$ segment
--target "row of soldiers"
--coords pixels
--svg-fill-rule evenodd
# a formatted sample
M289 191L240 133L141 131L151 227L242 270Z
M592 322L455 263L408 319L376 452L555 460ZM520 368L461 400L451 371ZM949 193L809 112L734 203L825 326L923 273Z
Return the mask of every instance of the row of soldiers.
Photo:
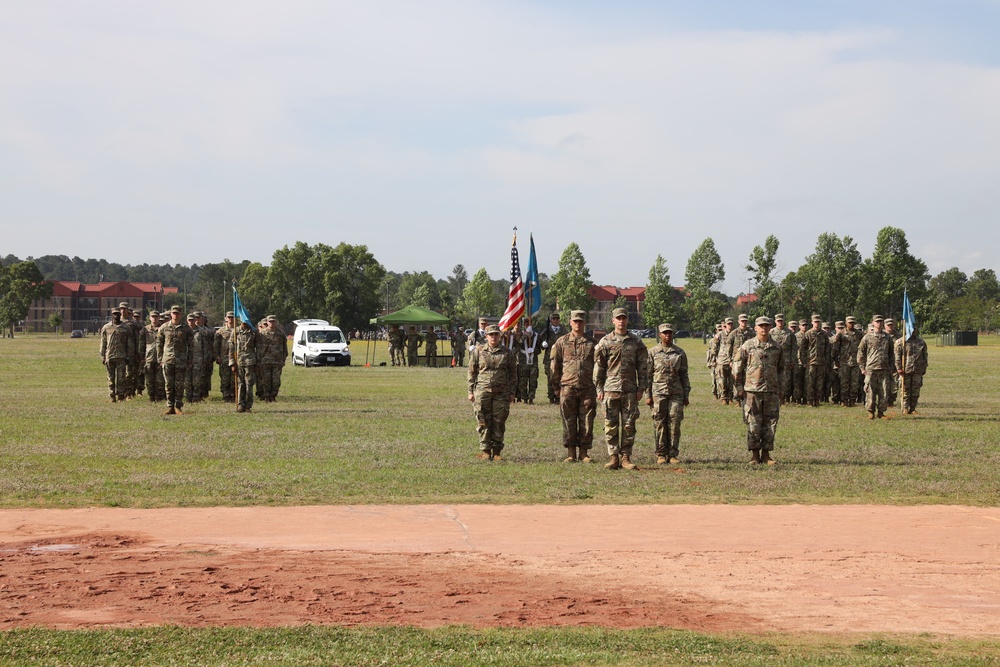
M180 306L173 306L165 323L156 309L150 312L148 325L142 326L140 313L132 313L128 304L123 302L100 332L100 357L107 371L110 402L128 401L145 393L151 402L167 401L167 414L180 414L185 400L190 403L202 402L211 392L214 367L218 365L221 394L225 402L238 403L237 410L243 412L251 410L254 395L268 402L275 401L280 387L281 372L287 357L287 341L274 316L269 316L260 322L257 330L244 322L237 329L233 311L226 312L225 325L217 330L207 325L207 317L203 311L191 312L185 319Z
M411 325L408 331L404 330L397 324L391 324L387 339L392 366L406 366L415 367L420 364L420 347L424 346L424 365L435 368L438 364L438 333L432 327L423 333L418 331L415 325ZM464 344L466 336L459 328L448 335L452 348L452 354L453 364L462 365L464 358ZM456 356L456 344L461 353Z
M779 379L783 402L816 407L823 401L850 407L864 403L870 418L883 417L888 407L896 404L901 383L903 387L901 409L907 414L915 411L927 363L927 347L915 330L905 339L897 332L893 319L875 315L866 332L862 332L854 316L836 322L833 328L816 313L810 320L792 320L786 328L784 314L776 314L770 336L782 349L787 362ZM755 334L748 324L748 315L740 314L738 327L730 317L719 324L707 352L707 365L713 376L713 396L727 404L733 401L731 365L736 349Z

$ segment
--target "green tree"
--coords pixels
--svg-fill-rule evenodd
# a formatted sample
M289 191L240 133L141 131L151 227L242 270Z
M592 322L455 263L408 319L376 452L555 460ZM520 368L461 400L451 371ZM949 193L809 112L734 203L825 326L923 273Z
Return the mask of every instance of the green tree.
M965 273L961 271L956 267L952 267L930 279L928 286L929 290L946 301L964 296L968 278Z
M400 308L414 303L414 293L421 285L425 286L426 298L426 304L418 304L436 310L440 310L442 306L437 281L427 270L416 273L406 272L402 274L396 297L396 302ZM425 298L421 294L421 299Z
M658 255L649 272L643 305L643 319L647 327L654 327L661 323L672 322L676 319L676 311L673 300L674 290L670 283L669 271L666 263L662 255Z
M342 243L329 251L323 262L325 269L323 284L326 294L326 305L336 324L345 329L364 329L368 327L369 320L376 315L380 307L382 286L386 273L384 268L375 258L365 245L353 245Z
M326 303L326 293L324 281L327 270L325 263L333 249L323 244L312 246L300 241L291 247L286 246L274 252L268 271L267 286L270 314L276 315L281 322L289 322L301 318L315 318L330 319L330 312ZM264 314L251 311L251 315L256 318Z
M566 313L575 309L590 311L597 301L589 295L588 290L592 285L590 273L580 247L574 241L563 251L558 264L558 270L551 278L551 290L555 297L558 309Z
M725 269L712 238L707 238L692 254L687 262L685 274L686 287L690 295L685 304L686 315L691 325L695 330L703 332L714 331L714 326L728 306L727 302L713 293L713 287L725 279Z
M0 267L0 329L5 330L12 339L15 324L26 318L33 300L50 298L52 291L52 283L47 282L36 264L32 261L27 260Z
M192 307L205 311L209 322L221 322L225 311L232 309L232 285L234 280L239 280L250 263L247 259L238 264L226 259L219 263L213 263L202 266L197 279L189 290L189 297L192 301Z
M499 310L500 306L495 291L493 282L485 268L481 268L472 278L463 291L461 302L461 309L464 314L473 319L481 316L500 315Z
M787 291L798 294L795 300L785 302L794 304L792 311L796 317L808 319L813 312L818 312L827 320L832 322L849 314L856 308L862 277L862 259L854 241L850 236L839 237L832 233L823 233L818 237L815 252L808 256L793 278L799 281L797 286Z
M271 310L270 303L269 269L258 262L253 262L247 266L237 284L237 290L241 300L251 316L258 319L262 316L268 314L276 314L283 323L288 323L292 319L286 319Z
M48 321L49 325L51 326L54 332L61 333L61 327L63 323L63 318L60 312L54 312L49 316Z
M908 292L911 301L920 299L924 296L929 275L925 263L911 254L905 232L901 229L888 226L881 229L878 233L872 256L864 262L862 272L863 277L859 308L865 318L877 313L898 319L901 315L904 289Z
M966 293L974 298L983 302L1000 300L1000 284L994 270L990 269L977 269L969 279L966 285Z
M750 274L756 290L757 301L750 305L747 310L748 314L752 320L759 316L773 316L778 310L782 308L780 287L774 278L777 267L777 254L779 246L779 241L774 235L768 235L763 246L755 246L751 252L749 263L744 267Z

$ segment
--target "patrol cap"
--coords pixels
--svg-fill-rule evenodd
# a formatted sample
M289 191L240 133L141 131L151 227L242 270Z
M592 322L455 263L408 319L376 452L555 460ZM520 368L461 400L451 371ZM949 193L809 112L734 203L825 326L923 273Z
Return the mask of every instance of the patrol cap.
M773 324L771 320L766 316L761 316L756 318L755 322L755 326L772 326Z
M269 315L265 318L267 322L276 322L278 321L275 315Z
M885 318L882 315L878 314L874 314L872 318L872 322L881 321L885 322Z
M845 326L845 322L843 321L836 321L835 323L835 327L838 328L842 328Z
M783 314L779 313L774 316L774 321L777 322L779 321L784 322L785 318Z
M125 302L120 302L118 306L118 309L130 309L129 303Z
M552 319L560 319L561 317L559 312L554 312L550 314L549 318Z
M488 317L486 316L479 316L478 321L481 322L486 322L488 321Z
M227 311L225 315L226 319L227 318L235 317L235 313L232 311Z
M197 317L193 311L186 316L186 319L191 320L196 319L196 317Z
M740 314L739 313L738 319L741 321L748 321L749 319L748 315L744 313Z
M572 310L571 313L571 321L587 321L587 315L586 311L582 310Z
M628 313L626 309L620 307L614 309L612 313L612 319L616 319L620 317L628 317Z
M856 321L855 317L853 316L847 316L845 322L848 323L855 323Z
M729 317L728 317L724 319L724 324L734 324L734 322L733 318Z
M822 322L822 318L820 314L814 313L811 319L814 322L818 322L816 321Z
M501 330L497 324L492 324L487 326L485 330L485 334L489 335L490 334L500 334Z
M155 316L157 317L161 314L156 310L151 310L149 314L149 317L153 317Z
M662 333L667 332L674 333L674 326L670 323L663 323L658 325L657 329L658 333Z
M894 324L894 320L891 318L887 318L883 321L887 324Z
M800 319L799 322L800 327L805 327L809 325L809 324L808 320L804 319Z
M825 321L821 323L821 328L830 329L831 327L830 323Z
M716 331L720 331L722 328L722 324L716 324L715 329L716 327Z
M170 312L173 313L183 313L182 309L179 305L175 305L171 307Z

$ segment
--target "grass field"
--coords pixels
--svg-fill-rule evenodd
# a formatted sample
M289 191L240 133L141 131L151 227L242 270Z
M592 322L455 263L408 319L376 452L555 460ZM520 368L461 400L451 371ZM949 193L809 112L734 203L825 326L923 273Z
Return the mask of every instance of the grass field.
M561 426L555 405L515 405L508 423L506 461L495 464L476 460L477 442L463 369L395 368L377 365L387 356L384 343L372 347L376 365L339 368L286 367L278 404L257 403L253 414L240 415L215 395L206 403L188 406L185 416L164 417L163 406L143 400L110 405L96 340L38 335L0 340L0 507L279 505L383 503L855 503L996 505L1000 500L1000 397L997 392L1000 346L932 347L919 416L867 422L864 409L784 407L778 429L775 467L756 469L746 465L745 434L738 410L713 401L701 341L682 341L692 365L692 401L686 412L681 447L684 466L660 469L653 464L652 423L645 409L638 425L636 458L642 470L607 472L598 464L562 464ZM355 364L363 363L366 345L354 343ZM602 446L593 450L603 461Z
M164 417L162 403L109 404L96 339L33 335L0 342L0 507L173 506L401 503L814 503L961 504L995 506L1000 502L1000 398L997 394L1000 344L989 338L979 348L933 348L919 416L868 423L861 408L783 408L777 441L778 467L748 467L742 422L736 409L712 401L701 341L682 341L691 361L693 393L682 436L682 467L658 468L652 464L652 425L646 412L640 420L636 451L640 472L607 472L599 465L561 464L560 424L554 405L515 405L508 426L506 461L494 464L474 459L478 447L462 369L384 368L385 345L377 344L373 367L286 369L280 403L256 405L253 415L240 415L217 398L191 407L183 417ZM377 628L193 629L165 628L95 631L18 630L0 634L0 665L193 665L197 664L316 665L967 665L998 664L1000 641L929 636L830 636L796 635L716 636L666 630L623 631L602 629L505 630ZM354 344L355 364L365 359L365 344Z

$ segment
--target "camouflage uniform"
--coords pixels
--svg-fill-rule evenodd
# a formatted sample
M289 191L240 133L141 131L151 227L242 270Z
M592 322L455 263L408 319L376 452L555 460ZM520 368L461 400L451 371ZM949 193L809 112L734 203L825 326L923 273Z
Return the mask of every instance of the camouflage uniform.
M230 342L234 331L227 323L215 333L213 341L213 352L215 361L219 368L220 389L224 402L235 402L235 384L232 370L229 365L229 358ZM233 317L231 311L226 317Z
M755 336L754 330L745 324L748 320L748 316L742 313L739 317L739 326L735 327L732 331L728 332L723 340L721 345L725 347L725 353L724 357L727 361L727 368L724 373L729 376L729 396L732 397L736 387L732 384L731 363L735 356L736 352L745 341Z
M390 330L387 337L388 341L391 365L394 366L405 366L404 348L405 344L405 333L399 329L399 325L394 324L390 326Z
M543 357L542 361L545 373L547 376L547 383L548 398L550 403L554 404L558 402L559 398L554 392L554 387L551 380L551 351L557 340L568 333L560 324L552 324L551 320L559 317L559 313L551 313L550 320L539 334L540 343L543 350Z
M466 347L468 343L468 338L462 329L458 328L450 335L453 359L455 367L461 367L465 365L465 357Z
M181 321L176 324L169 320L158 329L156 347L158 361L163 371L166 400L169 408L168 412L172 412L175 408L179 409L183 406L184 388L184 382L187 371L192 362L191 340L192 332L185 322Z
M676 459L679 455L679 445L681 434L681 424L684 414L684 406L688 401L691 389L686 353L677 345L664 346L662 340L648 351L647 370L650 376L646 390L647 403L652 400L651 411L655 434L655 453L659 459ZM658 329L663 332L663 324Z
M823 396L825 371L830 352L829 347L830 343L828 335L821 329L811 328L803 335L803 345L799 350L799 361L805 369L806 393L806 403L817 408ZM814 323L820 321L814 319Z
M203 375L201 387L202 387L202 398L206 398L210 395L211 391L212 378L214 371L215 356L214 351L215 335L216 331L213 327L207 326L205 313L199 310L199 318L202 323L200 327L207 343L204 347L204 352L202 370Z
M888 406L895 406L899 391L899 376L894 372L892 372L887 387L887 402ZM885 334L890 337L891 344L894 350L895 343L901 338L901 333L894 329L894 320L887 318L885 321Z
M427 367L437 367L437 342L438 340L436 331L432 328L426 332L424 349L425 355L425 360Z
M645 390L648 378L647 373L648 354L644 343L630 332L623 335L612 332L602 338L595 348L594 382L598 393L598 399L603 401L605 413L605 437L609 455L614 463L619 456L630 458L634 443L638 415L638 398Z
M839 361L840 398L843 405L847 407L853 407L856 402L860 380L860 372L857 361L857 352L861 337L860 330L846 328L839 332L834 342L834 358ZM853 324L854 318L850 317L848 322Z
M468 370L468 390L474 401L474 407L481 450L492 459L501 452L504 447L505 424L509 414L510 404L515 395L518 369L513 352L498 342L497 346L492 347L488 344L477 345L470 355ZM495 325L491 325L486 331L499 330Z
M706 351L706 367L709 369L712 381L712 391L714 399L720 399L720 387L716 370L717 355L720 342L721 332L721 328L717 324L717 328Z
M258 362L258 333L251 325L241 326L236 329L230 344L229 357L229 367L235 366L237 370L237 412L251 411L253 405L254 393L254 387L256 380L256 370Z
M135 395L142 395L146 389L145 363L147 347L147 343L144 324L136 318L139 314L133 314L133 331L135 336L137 367L135 374Z
M806 333L808 332L808 322L805 320L800 320L800 329L796 336L796 355L795 360L794 385L795 383L793 401L797 404L804 405L807 403L806 378L806 370L807 366L802 362L802 355L807 349Z
M885 332L873 332L865 334L859 345L857 355L857 363L863 370L865 379L864 383L866 395L866 408L871 419L877 410L879 417L883 416L887 408L888 386L893 367L893 357L892 340Z
M131 326L124 322L112 320L103 326L100 332L100 357L107 371L109 396L112 401L124 401L127 394L126 369L135 355L135 345Z
M197 325L197 316L192 315L187 318L189 328L191 332L191 365L186 369L185 378L185 391L187 402L192 403L201 401L204 395L203 376L203 368L206 348L211 348L212 341L208 340L203 329Z
M925 342L914 332L909 339L905 340L901 337L894 342L894 359L896 371L901 379L901 387L902 411L907 414L913 414L916 410L919 399L923 377L926 372L928 364L927 347Z
M272 331L269 326L263 333L258 334L258 365L257 380L259 384L260 396L265 402L274 402L279 392L281 384L281 376L288 354L286 337L280 327ZM267 319L268 323L277 321L270 315Z
M157 357L157 335L159 327L151 323L142 329L145 350L144 357L144 378L145 390L151 402L157 402L165 399L165 393L164 378L160 364Z
M715 354L715 364L716 380L720 393L720 399L729 404L733 399L733 385L731 373L731 354L729 346L727 345L728 337L732 330L728 331L724 328L718 338L718 343L714 350ZM732 320L727 318L727 323L731 324Z
M733 363L734 380L745 394L743 409L745 422L747 426L747 450L754 452L753 462L770 461L769 453L774 447L775 432L780 412L780 375L786 363L782 347L772 340L763 342L756 336L740 346ZM757 323L769 322L768 318L758 318Z
M410 331L406 338L407 359L409 367L416 367L418 363L418 348L423 342L419 332L416 331L415 327L411 327Z
M556 385L552 391L558 395L560 412L563 428L563 445L568 451L568 460L589 460L589 452L593 442L593 425L596 414L597 400L594 378L594 355L595 345L592 340L582 333L578 335L572 332L558 338L550 351L549 381Z
M793 388L793 381L794 365L790 360L794 359L797 354L796 339L794 332L784 327L775 326L770 333L770 338L782 348L785 364L779 380L779 387L783 402L790 401ZM775 319L783 324L783 315L779 314Z

